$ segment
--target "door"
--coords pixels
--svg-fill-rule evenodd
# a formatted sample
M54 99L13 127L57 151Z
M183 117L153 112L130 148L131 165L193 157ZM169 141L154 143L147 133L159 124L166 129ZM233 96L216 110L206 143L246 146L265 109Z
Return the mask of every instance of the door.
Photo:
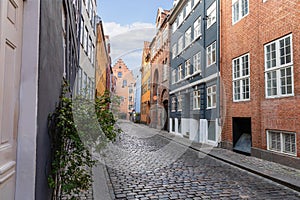
M22 37L23 0L1 0L0 3L0 200L14 200L15 186L16 153L18 125L19 109L20 76Z

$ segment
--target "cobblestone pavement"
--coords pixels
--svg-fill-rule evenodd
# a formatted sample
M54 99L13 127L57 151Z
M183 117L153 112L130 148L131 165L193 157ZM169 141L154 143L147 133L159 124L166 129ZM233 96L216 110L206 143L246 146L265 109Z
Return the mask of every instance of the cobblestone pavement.
M136 126L130 123L122 123L121 127L124 131L120 139L105 152L108 171L116 199L186 199L273 199L300 199L300 193L281 185L230 165L178 144L173 143L159 135L154 133L153 129L149 129Z

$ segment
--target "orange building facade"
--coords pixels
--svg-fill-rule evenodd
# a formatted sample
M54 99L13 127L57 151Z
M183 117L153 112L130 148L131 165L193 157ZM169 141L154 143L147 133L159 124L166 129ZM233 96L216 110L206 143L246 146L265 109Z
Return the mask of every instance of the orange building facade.
M150 42L144 42L144 46L142 55L141 72L142 79L141 88L141 122L145 124L149 124L150 122L150 92L151 74L150 55L150 47L149 49Z

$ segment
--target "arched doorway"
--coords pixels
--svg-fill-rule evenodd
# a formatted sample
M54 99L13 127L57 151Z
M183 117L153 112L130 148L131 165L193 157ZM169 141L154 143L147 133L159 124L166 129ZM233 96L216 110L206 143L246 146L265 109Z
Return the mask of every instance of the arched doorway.
M167 123L169 122L168 117L169 119L168 114L168 92L165 88L162 93L161 98L162 105L164 109L164 110L161 121L163 122L162 126L162 130L164 130L168 131L169 124Z

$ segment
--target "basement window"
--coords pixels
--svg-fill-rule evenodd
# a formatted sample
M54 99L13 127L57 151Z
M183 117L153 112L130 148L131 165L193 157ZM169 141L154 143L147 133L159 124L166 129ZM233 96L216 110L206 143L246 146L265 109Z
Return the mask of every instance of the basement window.
M267 142L268 150L284 153L296 156L296 134L292 132L276 131L269 130L268 132L267 130Z

